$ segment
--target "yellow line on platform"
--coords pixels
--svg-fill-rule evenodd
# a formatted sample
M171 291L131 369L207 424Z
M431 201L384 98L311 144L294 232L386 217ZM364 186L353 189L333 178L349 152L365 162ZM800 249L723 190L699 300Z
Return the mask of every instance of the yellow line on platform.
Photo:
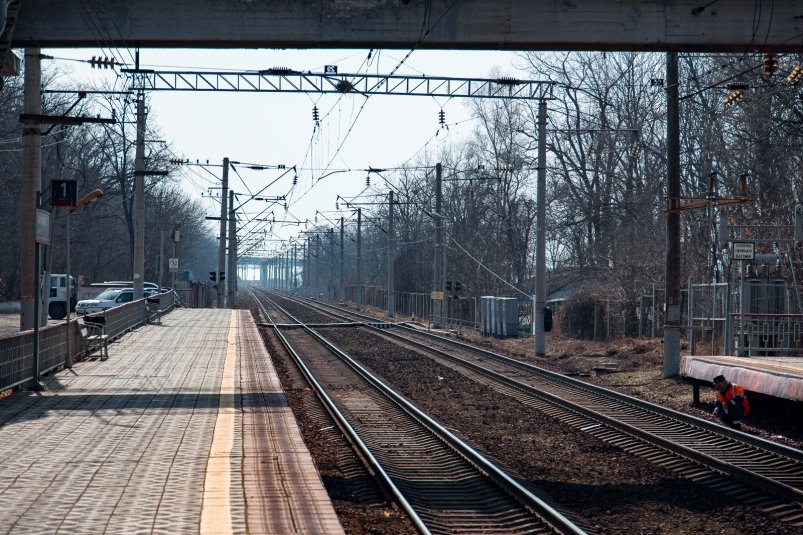
M232 309L229 327L223 375L220 387L220 400L212 444L207 465L202 502L200 534L232 534L231 499L231 455L234 439L234 406L237 339L237 312Z

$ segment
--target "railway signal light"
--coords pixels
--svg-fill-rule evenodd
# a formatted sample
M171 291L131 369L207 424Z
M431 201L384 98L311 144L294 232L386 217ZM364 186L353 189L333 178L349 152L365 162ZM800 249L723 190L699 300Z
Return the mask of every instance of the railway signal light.
M215 280L216 282L216 272L214 271L210 271L210 280L214 282Z
M224 281L225 279L225 273L226 272L222 271L220 273L220 281Z
M770 77L775 74L778 70L778 63L776 54L772 53L763 54L762 68L762 72L765 77Z

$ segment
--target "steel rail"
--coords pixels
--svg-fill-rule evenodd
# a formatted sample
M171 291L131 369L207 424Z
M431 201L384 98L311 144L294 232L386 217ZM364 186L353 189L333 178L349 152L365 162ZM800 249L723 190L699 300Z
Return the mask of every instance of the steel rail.
M337 407L335 403L315 377L286 338L281 332L280 327L274 323L272 328L275 334L295 363L327 411L358 452L360 456L366 460L369 471L372 471L382 486L387 490L409 517L415 528L422 534L430 534L429 530L420 517L386 472L356 431ZM270 315L256 294L252 291L255 301L262 310L266 318L270 320ZM296 320L290 314L271 300L272 303L291 319ZM262 297L270 300L266 295Z
M427 344L402 336L387 329L377 329L366 322L366 327L380 331L382 335L395 338L468 368L507 386L547 401L647 443L661 448L776 497L795 503L803 503L803 489L766 476L758 472L759 466L745 468L663 436L656 432L646 431L615 416L604 415L599 410L599 404L588 407L523 383L451 354L438 350ZM586 396L603 396L630 407L670 419L685 426L696 427L718 436L726 435L732 441L738 441L762 451L749 458L751 462L762 453L770 453L803 465L803 451L725 428L702 419L649 403L633 397L540 368L496 353L415 329L401 326L417 335L490 358L534 375L564 388L569 388ZM347 311L348 316L367 317ZM334 315L343 317L343 310L335 309L338 313ZM624 414L628 412L619 407L613 409ZM328 308L320 303L314 302L320 308ZM798 476L799 482L803 488L803 480ZM740 454L748 458L746 450ZM771 463L766 459L765 466Z
M325 347L338 356L356 373L438 438L508 494L559 533L579 535L585 532L556 510L526 489L471 447L393 390L358 363L317 332L305 326L305 330ZM291 314L282 308L283 312L292 318ZM296 323L303 324L298 319L293 318ZM275 306L280 306L274 302Z

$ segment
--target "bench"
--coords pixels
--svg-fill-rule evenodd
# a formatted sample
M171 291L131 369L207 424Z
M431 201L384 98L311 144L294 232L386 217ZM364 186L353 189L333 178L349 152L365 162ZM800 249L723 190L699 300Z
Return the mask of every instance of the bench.
M85 357L96 350L100 350L100 359L104 360L108 359L108 336L105 332L105 325L100 323L85 322L81 328L83 336L83 348L82 352Z

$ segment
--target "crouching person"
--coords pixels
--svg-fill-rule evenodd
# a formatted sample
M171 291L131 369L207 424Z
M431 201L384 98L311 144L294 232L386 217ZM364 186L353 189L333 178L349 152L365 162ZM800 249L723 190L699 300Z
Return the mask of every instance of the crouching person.
M714 412L725 424L734 429L741 430L741 420L749 414L750 408L743 386L727 381L723 375L718 375L713 380L713 385L716 391L716 402Z

